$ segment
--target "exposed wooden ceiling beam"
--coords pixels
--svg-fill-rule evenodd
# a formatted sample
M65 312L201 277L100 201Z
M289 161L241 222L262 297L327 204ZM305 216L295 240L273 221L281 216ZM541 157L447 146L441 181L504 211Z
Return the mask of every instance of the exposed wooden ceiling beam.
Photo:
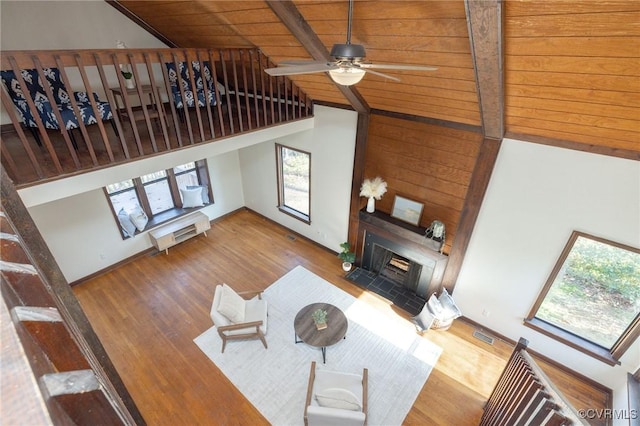
M179 47L171 40L164 35L159 32L145 21L131 11L123 5L117 0L105 0L107 4L112 6L123 14L128 18L145 30L162 42L166 44L168 47L175 48Z
M475 73L477 89L480 107L482 125L485 137L501 140L504 134L504 127L503 34L503 13L502 0L465 0L465 7Z
M266 2L276 15L315 60L331 60L330 54L325 45L304 18L292 1L286 0L266 0ZM369 105L355 87L338 85L336 84L339 89L358 113L369 113L370 109Z

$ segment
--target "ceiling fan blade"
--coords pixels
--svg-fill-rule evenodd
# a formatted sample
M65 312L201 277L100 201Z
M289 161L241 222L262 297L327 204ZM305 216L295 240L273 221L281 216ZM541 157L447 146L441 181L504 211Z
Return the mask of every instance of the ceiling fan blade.
M323 62L319 63L314 63L303 65L296 65L265 69L266 73L272 76L276 76L291 75L312 73L329 71L338 68L335 64L328 62Z
M429 66L413 65L391 64L379 64L361 63L357 64L362 68L369 70L371 68L381 69L396 70L406 70L429 71L434 71L438 69L437 67Z
M330 63L330 62L322 60L320 61L308 60L286 60L278 63L278 66L283 66L302 65L321 64L325 64Z
M399 78L375 71L368 69L367 68L366 72L369 73L376 75L392 80L399 82L401 81Z

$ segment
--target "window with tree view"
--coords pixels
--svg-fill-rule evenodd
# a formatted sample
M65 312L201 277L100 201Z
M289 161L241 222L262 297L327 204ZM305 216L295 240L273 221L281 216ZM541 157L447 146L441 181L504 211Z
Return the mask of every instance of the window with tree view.
M310 222L310 155L309 153L286 147L281 145L276 145L277 155L279 207L282 211L306 222Z
M573 233L527 320L530 325L585 352L596 355L606 353L615 361L640 335L640 253L639 249L577 232Z

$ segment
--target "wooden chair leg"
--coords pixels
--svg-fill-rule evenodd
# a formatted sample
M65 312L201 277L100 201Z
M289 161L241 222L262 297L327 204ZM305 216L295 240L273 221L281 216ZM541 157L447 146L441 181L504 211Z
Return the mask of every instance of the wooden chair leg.
M42 143L40 139L40 137L36 128L30 127L28 127L28 128L35 140L38 146L42 147Z
M266 349L268 349L267 343L265 337L263 333L258 329L257 333L265 348Z
M69 129L68 132L70 139L74 149L77 151L78 151L78 146L72 129Z
M119 137L119 133L115 124L115 123L114 119L110 119L109 121L113 129L116 136Z

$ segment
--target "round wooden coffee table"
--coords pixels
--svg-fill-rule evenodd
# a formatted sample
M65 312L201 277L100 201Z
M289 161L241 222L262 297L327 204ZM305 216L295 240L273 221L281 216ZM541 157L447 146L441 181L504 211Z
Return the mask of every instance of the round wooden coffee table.
M340 309L333 305L326 303L315 303L306 306L299 311L296 316L294 321L295 337L295 343L305 343L311 346L320 347L323 355L323 363L326 363L326 348L336 343L345 337L348 327L348 322L346 317ZM327 313L327 328L321 330L317 330L311 314L317 309L324 309Z

